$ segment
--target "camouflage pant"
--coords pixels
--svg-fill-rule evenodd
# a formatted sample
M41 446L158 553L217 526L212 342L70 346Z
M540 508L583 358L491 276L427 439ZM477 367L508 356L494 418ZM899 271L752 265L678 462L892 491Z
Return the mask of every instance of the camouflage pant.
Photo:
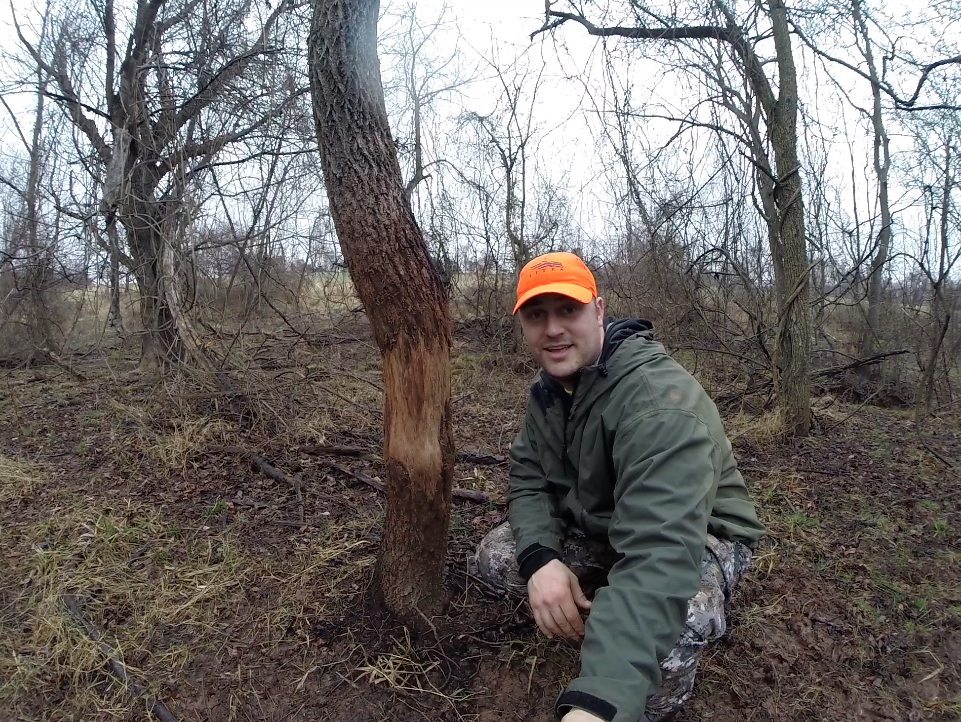
M706 645L726 633L726 602L751 561L751 550L743 544L718 539L709 534L702 562L699 591L689 601L686 626L674 648L660 664L662 676L660 687L647 699L646 714L651 722L669 719L691 696L700 655ZM515 545L509 523L504 522L487 534L477 549L475 561L479 575L491 585L513 595L526 595L528 585L520 578L514 558ZM578 577L586 594L591 597L596 589L606 583L607 572L616 560L616 555L609 545L596 542L575 531L564 542L564 562Z

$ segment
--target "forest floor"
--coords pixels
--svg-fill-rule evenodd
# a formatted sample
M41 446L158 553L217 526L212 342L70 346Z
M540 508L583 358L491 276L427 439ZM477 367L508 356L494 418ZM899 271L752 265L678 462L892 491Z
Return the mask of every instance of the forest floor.
M7 372L0 389L0 720L143 720L158 699L180 720L346 721L387 720L551 720L554 698L577 671L577 648L537 636L526 609L493 596L468 573L468 558L484 533L505 517L506 466L501 461L520 421L533 368L523 358L493 352L485 341L458 336L453 372L455 433L458 449L492 457L457 464L455 486L489 492L491 503L454 500L449 566L450 610L418 636L377 619L365 606L386 500L357 476L384 477L379 457L380 399L377 357L369 340L320 333L309 343L257 353L256 384L279 391L261 406L268 421L231 418L231 403L184 386L160 385L138 369L135 354L115 349L62 365ZM770 532L733 601L730 634L706 653L693 699L680 721L961 720L961 431L957 418L932 419L919 433L907 411L860 407L821 396L811 437L785 445L772 438L769 416L732 415L726 420L739 459ZM249 451L302 482L302 504L293 486L272 479L251 466ZM124 686L111 673L108 656L121 660L138 682ZM360 447L370 456L325 455L316 445Z

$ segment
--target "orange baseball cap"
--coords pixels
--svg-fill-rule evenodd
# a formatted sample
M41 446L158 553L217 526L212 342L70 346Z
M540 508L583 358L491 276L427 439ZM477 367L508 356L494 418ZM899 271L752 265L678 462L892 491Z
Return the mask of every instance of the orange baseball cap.
M512 312L514 315L521 306L531 299L539 295L553 293L564 295L582 303L587 303L597 296L597 289L594 276L583 260L573 253L565 252L554 252L538 256L526 264L520 272L516 294L516 303Z

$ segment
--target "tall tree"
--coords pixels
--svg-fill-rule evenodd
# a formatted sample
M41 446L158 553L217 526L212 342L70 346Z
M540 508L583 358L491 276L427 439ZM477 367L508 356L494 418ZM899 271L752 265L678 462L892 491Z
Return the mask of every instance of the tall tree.
M42 214L41 180L48 169L50 150L49 130L52 124L46 101L47 84L45 74L38 68L33 73L36 84L36 102L29 140L24 132L16 115L4 99L0 98L23 145L26 156L26 177L22 187L7 178L2 179L20 197L7 229L6 248L0 251L7 266L12 289L0 302L0 328L16 316L27 332L19 334L26 342L26 348L15 344L13 357L22 362L47 359L56 346L49 288L56 282L53 250L56 240ZM48 34L48 24L45 14L40 31L41 39Z
M868 274L866 298L867 304L864 327L861 335L859 353L864 358L872 356L877 350L877 337L880 326L882 292L884 281L884 272L891 246L893 221L889 197L889 174L891 166L890 142L885 125L882 109L882 76L877 66L874 50L867 23L862 10L862 0L852 0L852 15L858 40L857 44L866 63L871 84L872 103L869 115L874 138L873 149L873 164L878 186L878 202L880 221L876 245ZM860 372L863 378L870 378L877 375L877 365L865 365Z
M810 402L809 355L811 339L811 317L809 305L809 265L804 224L802 181L797 139L798 85L787 10L783 0L770 0L767 7L768 31L757 34L750 32L724 0L712 0L704 11L703 24L690 24L682 17L662 17L642 2L630 2L636 26L598 26L583 13L579 4L569 3L571 11L558 10L552 2L547 2L545 24L538 32L552 30L568 22L580 24L589 34L600 37L619 37L641 41L673 42L692 41L720 41L729 46L758 106L758 114L766 125L766 133L758 133L757 152L753 158L774 269L778 311L775 337L774 382L785 433L790 436L805 436L810 430ZM768 77L767 68L772 65L757 55L756 37L773 37L775 78Z
M382 357L385 395L384 454L387 464L388 509L376 574L376 595L382 605L408 623L420 624L423 616L440 612L446 600L443 583L449 521L451 480L454 458L450 416L450 368L451 326L444 292L410 207L386 113L376 45L379 4L377 0L315 0L308 46L310 80L319 149L328 197L341 248L354 285L367 313Z

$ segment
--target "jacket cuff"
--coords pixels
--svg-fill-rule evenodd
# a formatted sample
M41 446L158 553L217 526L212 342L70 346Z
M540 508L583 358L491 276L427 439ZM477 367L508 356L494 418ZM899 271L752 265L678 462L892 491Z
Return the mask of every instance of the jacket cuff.
M518 555L519 574L524 581L528 581L533 574L549 562L555 559L561 559L560 553L549 547L536 543L529 546Z
M609 702L589 693L575 690L562 693L558 699L555 708L556 714L559 719L573 708L581 709L595 715L608 722L612 722L617 714L617 708Z

